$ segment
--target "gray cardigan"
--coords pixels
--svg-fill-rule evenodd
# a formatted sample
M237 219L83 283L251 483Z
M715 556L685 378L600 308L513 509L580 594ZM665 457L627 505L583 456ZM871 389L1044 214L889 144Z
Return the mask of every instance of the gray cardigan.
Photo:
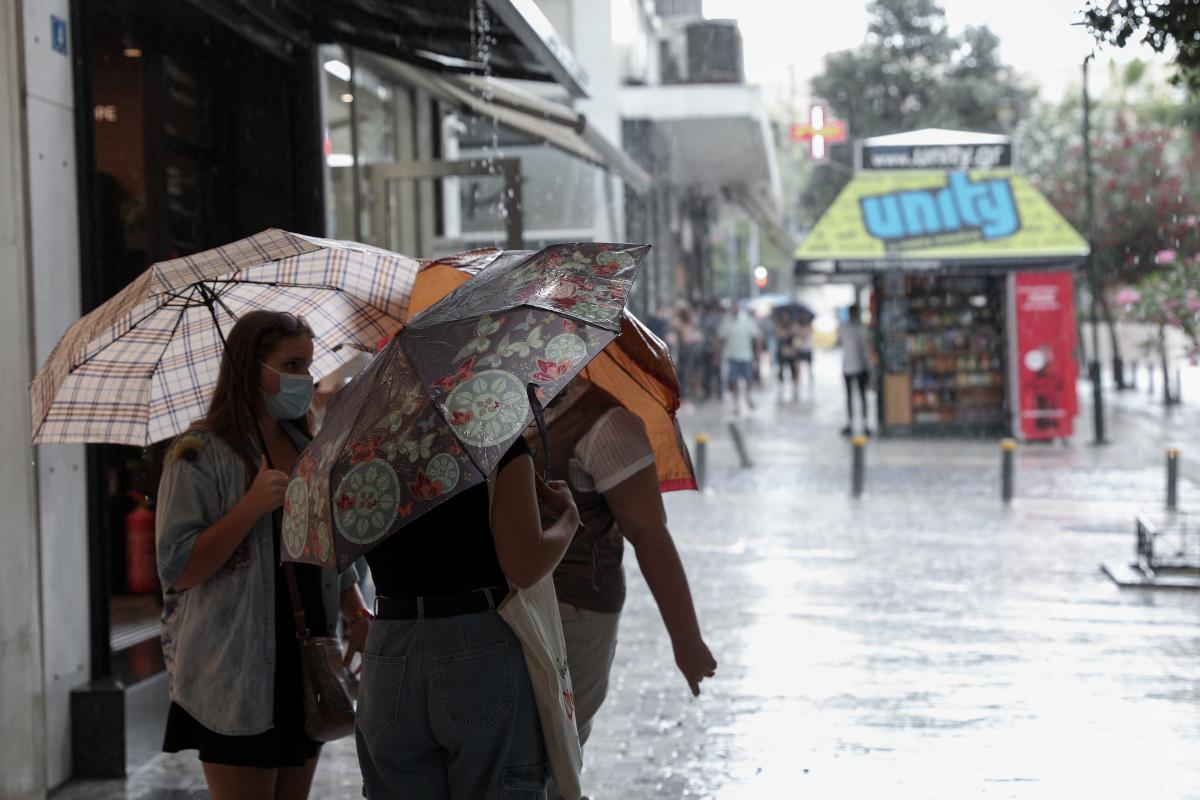
M292 625L291 620L275 620L274 546L271 514L261 517L226 564L212 578L181 592L169 591L188 562L196 537L223 516L243 497L247 484L244 463L231 446L217 435L201 432L181 436L167 458L159 489L156 530L158 569L164 592L162 642L172 699L206 727L220 734L241 736L261 733L273 726L275 624ZM340 576L326 569L321 582L328 631L336 631L341 592L357 580L353 567ZM300 450L308 444L301 432L287 429Z

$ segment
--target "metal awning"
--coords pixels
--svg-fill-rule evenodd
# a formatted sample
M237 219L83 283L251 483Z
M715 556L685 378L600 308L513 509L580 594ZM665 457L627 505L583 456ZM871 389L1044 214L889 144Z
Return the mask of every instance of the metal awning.
M683 187L699 186L713 188L740 185L753 186L775 215L782 204L782 193L773 140L760 87L741 84L679 84L664 86L622 87L619 98L622 119L648 123L647 159L654 164L654 173L671 185Z
M554 82L564 87L573 97L585 98L590 94L588 77L534 0L302 0L190 0L194 5L248 38L282 56L314 42L347 44L444 72L487 73L504 78Z
M999 272L1029 269L1072 268L1080 264L1089 252L1088 244L1028 180L1008 169L959 171L865 171L857 173L805 237L794 254L797 273L859 274L885 272Z
M651 185L651 176L622 150L589 124L584 116L563 105L538 96L498 79L435 73L405 62L389 61L383 67L399 80L427 91L439 100L473 115L484 118L617 174L636 191L645 193Z

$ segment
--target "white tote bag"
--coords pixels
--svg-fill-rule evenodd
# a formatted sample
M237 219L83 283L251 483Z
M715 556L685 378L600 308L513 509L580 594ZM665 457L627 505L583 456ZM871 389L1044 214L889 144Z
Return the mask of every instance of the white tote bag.
M537 706L550 770L560 793L567 800L579 800L582 794L580 779L582 767L582 755L575 716L574 697L557 597L552 573L526 589L511 586L509 594L498 608L498 612L514 632L521 643ZM488 479L489 501L494 490L494 474Z
M510 626L521 642L537 705L550 769L560 793L568 800L579 800L582 792L580 782L582 756L575 715L574 698L556 592L551 574L527 589L514 588L498 608L499 614Z

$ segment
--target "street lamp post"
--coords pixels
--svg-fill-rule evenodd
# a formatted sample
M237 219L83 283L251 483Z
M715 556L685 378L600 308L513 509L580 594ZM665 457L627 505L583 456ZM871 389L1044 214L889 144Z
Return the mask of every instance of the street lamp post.
M1092 347L1089 360L1089 372L1093 395L1093 416L1095 444L1105 443L1105 429L1099 353L1098 299L1099 289L1094 253L1095 230L1093 190L1093 178L1090 137L1090 99L1088 89L1088 66L1095 54L1089 54L1083 61L1083 149L1084 157L1088 251L1087 266L1091 298Z

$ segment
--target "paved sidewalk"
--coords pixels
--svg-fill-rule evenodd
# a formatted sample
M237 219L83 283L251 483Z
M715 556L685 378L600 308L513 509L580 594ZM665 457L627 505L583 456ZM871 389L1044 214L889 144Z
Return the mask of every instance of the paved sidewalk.
M593 798L969 798L1200 798L1200 593L1119 590L1098 571L1099 562L1131 554L1133 512L1162 503L1161 443L1179 432L1139 415L1113 413L1109 447L1089 446L1087 418L1074 445L1023 446L1018 453L1017 501L1007 508L999 500L1000 454L995 442L874 440L868 445L866 496L850 499L850 448L838 434L844 409L834 354L818 357L818 399L783 405L763 393L758 410L738 421L756 466L739 469L721 405L689 409L680 416L687 436L710 433L708 489L702 494L680 492L667 497L671 525L687 567L706 634L721 666L698 700L689 697L648 591L633 566L610 695L586 752L585 787ZM58 798L181 798L206 796L194 758L164 756L125 783L75 784ZM330 746L319 770L314 798L359 797L352 746ZM1182 498L1200 498L1200 483L1184 480Z

